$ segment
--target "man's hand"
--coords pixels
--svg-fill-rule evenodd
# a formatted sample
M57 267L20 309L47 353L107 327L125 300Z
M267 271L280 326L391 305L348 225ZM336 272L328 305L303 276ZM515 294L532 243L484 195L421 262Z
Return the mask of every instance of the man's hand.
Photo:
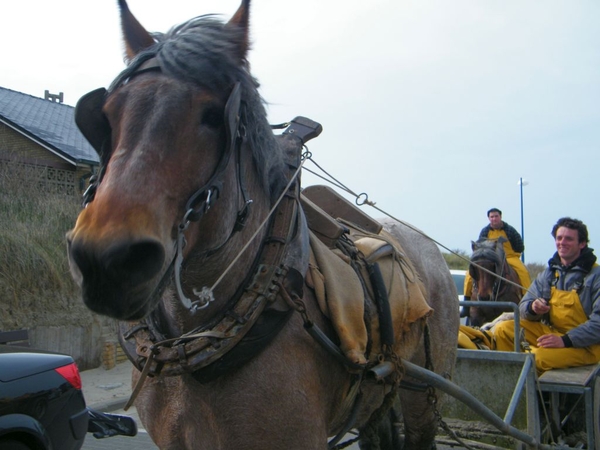
M565 346L563 341L561 337L557 335L553 334L547 334L538 338L537 341L538 347L549 348L564 348Z
M550 309L550 307L546 301L547 300L541 299L543 298L539 298L535 300L534 300L532 304L532 309L535 313L539 315L547 313Z

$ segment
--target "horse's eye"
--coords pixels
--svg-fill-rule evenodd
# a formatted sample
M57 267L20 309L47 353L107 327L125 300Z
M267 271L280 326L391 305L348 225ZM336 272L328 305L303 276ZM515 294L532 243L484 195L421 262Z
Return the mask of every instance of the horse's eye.
M208 107L203 113L201 123L212 128L217 128L223 125L223 117L222 113L218 108L214 107Z

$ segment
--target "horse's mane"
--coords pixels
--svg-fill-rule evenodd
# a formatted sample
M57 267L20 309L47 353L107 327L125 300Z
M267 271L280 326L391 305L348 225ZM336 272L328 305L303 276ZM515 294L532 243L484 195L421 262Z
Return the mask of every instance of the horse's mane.
M263 100L258 92L259 82L249 73L249 63L244 59L240 62L239 47L244 38L242 30L234 26L227 26L214 15L204 15L192 19L171 29L166 33L151 33L157 43L137 55L128 66L113 82L109 90L111 91L128 79L146 60L156 57L164 73L175 78L191 82L204 87L213 92L230 92L236 82L240 82L242 89L242 121L248 131L246 137L249 145L252 149L256 167L272 199L278 195L286 184L284 173L283 157L266 117Z

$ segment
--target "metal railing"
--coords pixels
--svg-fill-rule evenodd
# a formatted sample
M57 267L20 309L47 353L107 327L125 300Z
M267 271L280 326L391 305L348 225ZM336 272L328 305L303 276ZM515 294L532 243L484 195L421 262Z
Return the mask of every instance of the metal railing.
M459 306L473 306L487 308L485 307L506 308L512 308L514 315L514 337L515 335L514 344L514 352L521 352L520 339L519 340L520 332L520 314L518 304L511 302L482 301L475 301L471 300L467 301L463 300L464 301L459 301Z

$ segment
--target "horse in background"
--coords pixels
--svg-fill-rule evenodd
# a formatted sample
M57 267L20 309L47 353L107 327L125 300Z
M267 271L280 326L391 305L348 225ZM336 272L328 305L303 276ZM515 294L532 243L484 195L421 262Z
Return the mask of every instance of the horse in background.
M331 343L338 340L331 321L321 312L309 273L308 227L299 199L298 160L290 161L272 130L248 62L250 0L244 0L228 23L212 15L197 17L163 34L148 33L132 14L124 0L119 0L127 66L107 90L96 90L79 100L75 114L80 129L101 156L102 167L84 197L85 206L67 237L70 272L81 287L84 303L93 311L120 320L121 342L133 364L134 401L143 426L160 449L326 450L329 436L343 436L349 427L363 431L394 391L390 384L367 379L358 368L349 370L306 330L318 328ZM440 251L433 242L407 225L389 222L383 226L403 246L404 256L415 267L414 279L422 282L433 315L408 325L390 345L400 366L403 359L450 378L454 365L458 327L457 303L453 282ZM431 450L438 426L438 406L427 389L399 389L397 393L405 426L404 448ZM409 384L418 381L405 376Z
M497 240L481 239L476 242L472 242L472 250L471 263L469 267L469 273L473 280L473 291L472 300L519 303L523 294L518 274L507 261L503 245L505 238L501 237ZM504 307L472 307L469 314L470 326L480 327L486 323L491 322L504 312L512 312L512 309Z

